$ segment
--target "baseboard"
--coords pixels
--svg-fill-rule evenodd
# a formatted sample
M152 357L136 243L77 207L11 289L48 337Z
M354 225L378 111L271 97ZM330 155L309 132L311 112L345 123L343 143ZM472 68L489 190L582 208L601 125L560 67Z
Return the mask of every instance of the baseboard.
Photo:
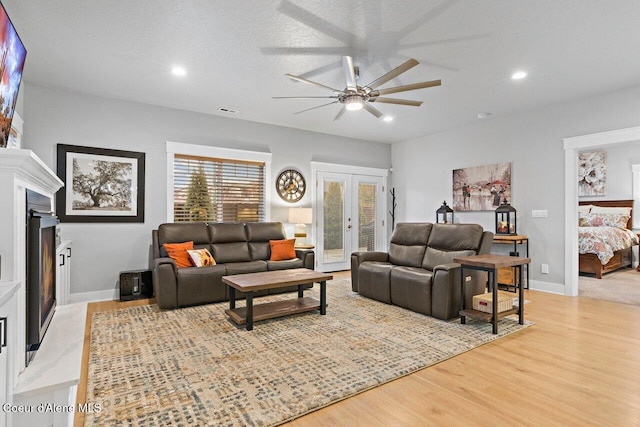
M113 289L111 290L107 290L88 292L75 293L71 293L69 297L69 303L86 302L90 302L110 300L119 300L119 289Z
M536 280L530 280L530 289L540 291L561 295L565 295L565 286L562 284L547 282L540 281Z

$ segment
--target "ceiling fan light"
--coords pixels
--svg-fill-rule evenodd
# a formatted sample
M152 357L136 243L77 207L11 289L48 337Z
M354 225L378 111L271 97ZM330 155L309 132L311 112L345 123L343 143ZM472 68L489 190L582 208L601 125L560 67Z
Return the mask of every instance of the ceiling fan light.
M350 111L354 111L361 110L363 107L363 100L361 97L357 96L348 96L344 101L345 108Z

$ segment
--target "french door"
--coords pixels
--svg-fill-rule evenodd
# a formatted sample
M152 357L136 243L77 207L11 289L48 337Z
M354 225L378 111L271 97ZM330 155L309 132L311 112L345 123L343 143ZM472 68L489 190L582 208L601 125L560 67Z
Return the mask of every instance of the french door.
M347 270L350 268L350 256L353 251L364 251L383 250L386 245L385 239L384 202L384 178L380 176L361 175L318 171L316 177L317 181L316 198L316 251L317 269L323 272Z

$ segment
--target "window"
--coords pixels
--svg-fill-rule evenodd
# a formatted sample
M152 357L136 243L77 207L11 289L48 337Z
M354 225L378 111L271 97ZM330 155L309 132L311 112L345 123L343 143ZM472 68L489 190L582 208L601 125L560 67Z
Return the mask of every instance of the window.
M170 160L171 174L170 185L171 212L174 222L250 222L267 220L267 202L266 186L268 163L239 150L221 149L210 147L171 143L167 143ZM206 154L225 154L230 157L210 157ZM256 153L260 158L270 154ZM169 145L177 150L172 154ZM198 151L205 155L193 155Z

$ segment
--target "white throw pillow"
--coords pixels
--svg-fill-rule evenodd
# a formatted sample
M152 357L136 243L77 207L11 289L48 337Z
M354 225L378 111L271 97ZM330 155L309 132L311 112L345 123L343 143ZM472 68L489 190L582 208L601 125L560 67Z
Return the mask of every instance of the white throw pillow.
M594 205L589 212L592 214L615 214L630 215L632 208L630 207L606 207L598 206Z

